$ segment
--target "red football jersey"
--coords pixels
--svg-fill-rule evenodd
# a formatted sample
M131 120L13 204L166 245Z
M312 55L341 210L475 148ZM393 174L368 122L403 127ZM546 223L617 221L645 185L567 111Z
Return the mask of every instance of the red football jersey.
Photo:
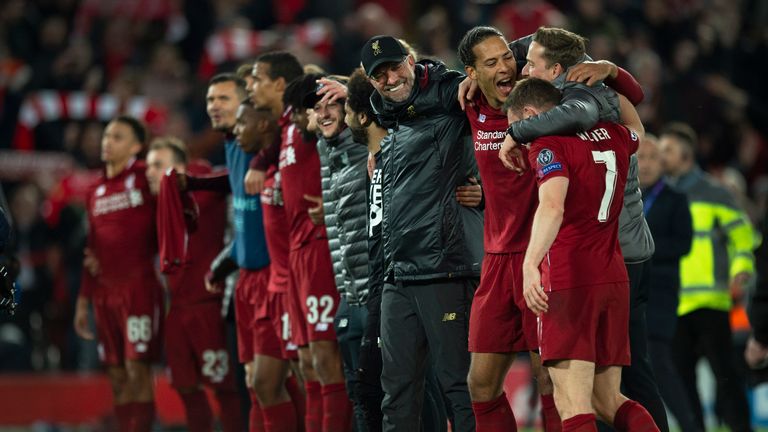
M313 225L307 210L315 204L305 199L303 195L322 196L320 168L320 162L315 140L305 141L298 127L287 121L285 114L281 120L282 128L282 137L279 158L279 170L281 178L284 205L290 232L289 241L290 249L295 250L300 248L311 240L326 237L325 225Z
M131 297L144 295L147 299L156 297L160 291L160 284L155 271L154 261L158 251L158 244L156 230L156 202L150 192L145 174L146 166L143 161L132 161L121 173L110 179L104 175L94 186L87 196L87 208L89 227L88 246L99 263L99 274L93 279L85 268L81 295L97 298L119 298L128 301Z
M627 281L628 277L618 241L618 222L623 203L623 193L629 166L629 157L637 150L639 139L635 133L618 124L601 122L589 131L570 136L550 136L537 139L531 144L529 159L540 185L553 177L568 177L569 181L562 224L555 240L542 263L542 283L546 292L584 286Z
M224 232L227 225L227 199L228 193L200 190L191 193L199 209L199 215L197 221L197 229L189 235L187 247L186 262L182 270L167 276L171 297L172 306L186 305L200 303L207 301L218 301L221 297L221 293L211 293L206 290L204 280L211 263L223 247ZM211 168L207 165L195 163L188 166L189 174L197 176L211 174Z
M529 240L531 227L538 200L535 177L533 171L527 170L521 175L504 167L498 155L506 134L508 123L506 115L500 110L490 106L481 92L472 105L468 105L466 111L471 126L476 158L482 180L485 199L484 224L484 248L487 253L508 253L525 251ZM523 146L522 151L527 157L527 150Z
M286 213L283 205L281 177L276 167L272 166L268 169L263 190L260 196L262 207L265 233L270 259L270 278L268 290L272 292L287 292L289 277L289 266L288 262L289 246L289 233Z

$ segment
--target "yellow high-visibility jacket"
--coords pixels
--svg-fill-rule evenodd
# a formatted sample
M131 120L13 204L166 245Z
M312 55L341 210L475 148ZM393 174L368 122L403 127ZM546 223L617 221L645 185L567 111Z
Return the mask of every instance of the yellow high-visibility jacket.
M680 261L680 276L681 288L678 315L681 316L699 309L711 309L729 311L732 305L729 284L730 279L737 274L743 272L754 273L754 251L760 242L758 233L754 230L746 214L736 204L730 192L715 179L697 167L690 172L677 179L673 184L688 197L694 233L691 251Z

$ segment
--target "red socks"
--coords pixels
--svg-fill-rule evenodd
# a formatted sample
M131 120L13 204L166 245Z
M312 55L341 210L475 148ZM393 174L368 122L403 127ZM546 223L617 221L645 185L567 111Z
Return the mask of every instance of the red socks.
M540 398L541 400L541 414L543 418L543 424L545 432L561 432L562 428L562 423L554 401L553 393L547 395L541 394Z
M292 400L279 404L266 407L262 407L265 431L270 432L296 432L299 420L294 406Z
M589 413L591 414L580 414L563 420L562 425L562 432L597 432L596 419L596 415Z
M233 390L220 390L215 393L220 409L220 422L223 432L241 432L244 428L244 424L242 416L240 400L239 394Z
M306 401L305 428L306 432L322 432L323 412L323 399L321 391L321 385L319 381L305 381Z
M122 432L132 432L133 419L132 414L132 403L123 404L115 405L115 414L117 419L119 431Z
M500 396L493 400L485 402L472 402L472 408L475 416L477 432L492 432L517 431L516 421L504 391Z
M321 389L323 407L322 432L347 432L351 430L352 410L352 404L347 393L345 382L323 385Z
M304 432L305 428L304 421L306 414L306 398L304 393L301 389L295 376L292 375L286 379L285 385L287 391L290 396L291 400L294 405L296 414L298 419L298 432Z
M249 388L249 392L251 400L251 406L249 418L249 432L265 432L263 417L261 408L259 404L257 396L254 390L250 389Z
M614 428L619 432L629 431L636 432L659 432L659 430L650 414L643 406L633 400L628 400L620 406L615 415L614 420Z
M146 402L132 402L133 431L138 432L151 432L151 431L155 416L155 408L154 401L150 401Z
M213 415L206 395L203 390L199 389L195 391L187 393L179 393L183 403L185 410L188 432L210 432L213 428Z

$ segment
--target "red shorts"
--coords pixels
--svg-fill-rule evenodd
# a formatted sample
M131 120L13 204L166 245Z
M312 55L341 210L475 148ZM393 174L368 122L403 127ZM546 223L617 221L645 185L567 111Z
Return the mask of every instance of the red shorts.
M224 322L221 316L221 305L215 301L171 308L165 320L165 347L170 383L177 388L186 388L195 387L202 382L216 388L235 390L235 381L227 348Z
M567 359L573 359L593 362L597 366L624 366L630 364L629 332L629 282L620 282L553 291L548 293L548 311L539 318L539 337L541 357L543 361Z
M241 363L248 363L253 360L259 335L263 330L257 332L256 325L259 317L266 317L266 304L263 300L266 296L270 272L269 267L257 270L249 270L241 269L235 290L235 311L238 347L238 356ZM257 299L261 298L264 305L260 308ZM266 320L266 324L272 329L271 321Z
M302 311L301 306L300 296L298 289L291 276L288 286L288 290L283 298L284 302L284 309L288 314L290 341L295 347L303 347L308 345L308 338L306 332L306 320Z
M292 280L298 291L302 313L306 330L307 342L323 340L336 340L333 322L339 301L339 295L335 282L328 243L327 239L317 239L310 242L301 248L290 252L289 259Z
M485 353L503 353L529 351L538 349L536 317L526 305L522 293L522 264L525 253L501 254L487 254L483 259L480 283L473 299L470 316L468 348L470 352Z
M289 360L298 358L297 346L291 342L290 320L287 312L285 306L287 294L279 292L269 292L267 309L269 318L274 336L273 340L278 344L280 353L280 358Z
M99 342L98 347L100 359L106 366L114 366L123 365L126 359L132 360L151 361L159 360L161 353L161 335L163 316L163 302L158 291L157 296L134 296L135 301L127 302L122 299L114 298L94 299L93 307L97 333Z

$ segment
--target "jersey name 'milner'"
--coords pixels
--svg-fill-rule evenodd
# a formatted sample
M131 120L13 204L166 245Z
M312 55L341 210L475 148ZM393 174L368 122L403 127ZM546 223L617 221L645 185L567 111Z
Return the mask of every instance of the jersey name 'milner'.
M478 130L476 134L475 149L477 151L496 151L500 150L504 139L506 136L506 130L486 132L486 131ZM489 140L500 140L502 141L486 142Z
M611 138L608 132L605 128L598 128L593 130L585 132L580 132L576 135L581 139L585 141L597 142L601 141L610 140Z

